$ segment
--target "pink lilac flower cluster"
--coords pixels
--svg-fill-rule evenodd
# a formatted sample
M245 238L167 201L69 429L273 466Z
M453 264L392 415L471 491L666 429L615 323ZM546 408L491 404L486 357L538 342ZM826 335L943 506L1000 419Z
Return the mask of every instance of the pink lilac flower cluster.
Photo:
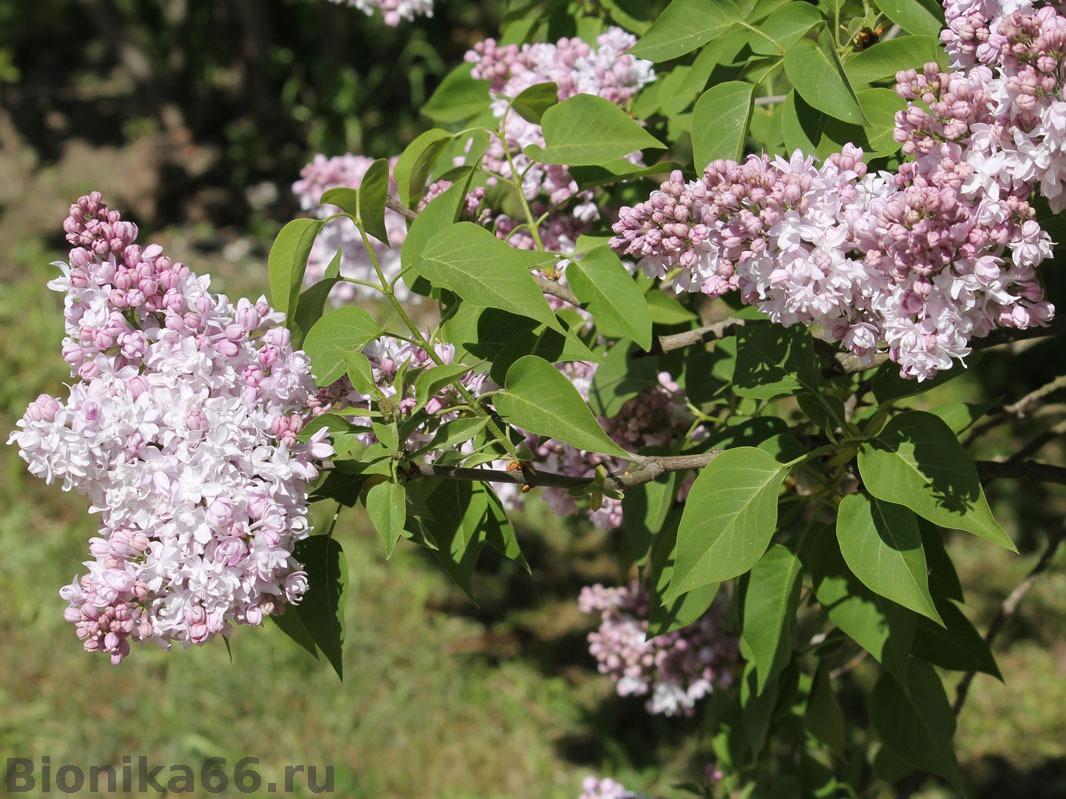
M308 286L323 278L327 267L339 251L341 255L340 272L342 276L377 284L378 279L359 232L349 219L334 219L326 224L314 242L307 264L304 281ZM300 177L291 187L303 209L323 219L338 211L334 206L321 204L322 195L329 189L341 187L358 188L366 172L375 161L371 157L349 154L331 157L319 154L301 170ZM400 249L406 237L406 223L398 213L386 209L385 222L389 240L387 244L370 237L372 248L386 278L392 280L401 271ZM358 298L378 296L372 289L347 282L338 282L330 294L333 304L349 303ZM401 281L395 288L401 300L411 299ZM393 182L392 193L396 190Z
M680 630L648 638L649 598L647 591L638 581L624 586L608 587L598 584L583 588L579 598L579 608L586 614L600 614L601 622L597 630L588 635L591 653L597 661L599 672L610 676L620 696L647 696L645 707L649 713L671 716L693 714L696 703L717 688L731 685L738 652L736 640L723 632L720 606L717 602L696 622Z
M344 5L353 6L369 16L379 10L386 25L397 27L403 21L411 21L420 16L433 17L433 0L330 0L335 3Z
M48 286L65 294L63 355L76 378L65 401L44 394L30 404L10 439L33 474L88 496L91 511L100 514L100 534L90 540L86 572L59 593L70 604L65 612L87 651L107 653L115 664L130 652L131 642L199 644L229 630L231 622L256 625L302 598L308 578L292 554L295 543L308 534L306 488L332 450L322 430L304 444L297 439L314 386L305 354L293 349L281 316L263 300L232 303L225 295L209 293L210 280L166 256L158 245L137 245L138 228L107 207L95 192L73 204L63 227L72 248L61 275Z
M627 451L636 452L650 448L666 448L687 434L692 421L683 393L667 371L658 375L659 384L645 390L622 405L617 414L609 419L600 419L600 423L611 438ZM624 471L626 463L618 459L578 449L559 441L532 437L528 440L537 466L546 470L581 477L592 477L600 465L612 474ZM604 496L599 507L588 510L588 518L597 528L609 530L619 527L623 520L621 500ZM589 362L570 362L559 366L584 399L588 399L597 364ZM541 496L558 515L568 517L578 513L578 505L566 490L548 487L541 490Z
M1045 299L1035 268L1052 254L1050 237L1040 226L1028 198L1037 184L1054 207L1060 202L1061 138L1041 129L1038 142L1032 137L1034 112L1025 110L1030 94L1014 88L1011 61L1021 51L1024 62L1035 58L1024 48L1042 27L1030 27L1025 35L1013 32L1024 28L1016 13L1000 26L1012 56L1003 58L1000 74L981 64L965 72L943 73L936 64L897 75L898 92L910 105L897 115L895 137L910 159L895 173L868 174L859 149L849 144L819 165L798 153L787 159L753 155L743 163L716 161L696 181L688 182L677 172L644 202L620 212L611 244L618 252L639 258L648 275L673 278L675 289L717 296L732 290L782 325L802 324L863 358L885 350L904 376L925 380L971 353L970 341L1001 327L1024 329L1049 323L1055 310ZM1066 105L1040 94L1050 118L1066 120ZM1034 57L1058 79L1057 48ZM1052 12L1042 9L1041 25L1051 26Z
M465 56L473 66L472 76L489 81L494 100L493 110L498 119L504 116L509 100L536 83L556 82L560 101L581 93L599 96L623 106L643 87L656 79L652 64L627 53L637 39L616 26L600 34L594 47L578 38L564 38L554 43L544 43L499 45L493 38L480 42ZM542 198L549 206L557 206L575 197L578 201L570 214L585 224L600 217L591 192L581 192L566 166L533 163L522 149L531 144L545 145L541 127L512 112L507 114L504 129L506 145L494 136L483 162L489 171L509 178L512 174L507 150L518 173L523 175L523 192L528 200Z
M579 799L638 799L638 794L628 790L620 783L610 778L589 776L582 781L582 792Z

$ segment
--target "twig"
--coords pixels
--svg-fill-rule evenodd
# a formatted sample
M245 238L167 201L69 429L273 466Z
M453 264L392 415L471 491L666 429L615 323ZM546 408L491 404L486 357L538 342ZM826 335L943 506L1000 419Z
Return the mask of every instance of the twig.
M995 639L1004 626L1016 613L1021 602L1030 590L1037 576L1049 569L1063 537L1063 530L1061 526L1050 534L1048 541L1038 561L1023 580L1013 590L1001 604L992 620L984 637L984 641L990 650ZM970 671L965 674L958 686L953 711L958 717L967 698L970 686L975 676L975 671Z
M1026 459L1034 455L1048 443L1058 437L1066 433L1066 421L1062 421L1032 439L1008 459L1009 462L1017 461Z
M576 307L580 307L581 303L580 301L570 288L561 284L542 275L534 273L533 276L541 291L564 301Z
M777 104L784 102L787 99L785 95L770 95L761 97L755 98L754 103L755 106L765 106Z
M659 336L657 340L657 348L652 351L658 354L663 354L683 348L713 341L726 337L745 325L762 323L761 320L748 320L729 318L719 322L680 333Z
M1061 389L1066 388L1066 375L1062 375L1025 395L1013 403L1002 405L989 411L989 418L974 427L965 440L964 445L968 445L989 430L1013 419L1020 419L1026 416L1030 408L1041 399Z
M594 483L593 477L581 477L537 470L531 467L513 471L448 466L435 464L412 464L407 479L441 478L466 481L505 483L534 487L581 488ZM703 453L688 455L643 457L635 461L634 467L616 475L607 476L606 487L620 491L653 481L666 472L703 468L719 454L716 449Z
M410 222L417 218L418 214L406 206L390 197L386 198L386 207L391 210L401 215Z
M1017 478L1057 484L1066 484L1066 468L1032 460L1021 460L1017 461L975 461L981 480L987 480L1003 478Z

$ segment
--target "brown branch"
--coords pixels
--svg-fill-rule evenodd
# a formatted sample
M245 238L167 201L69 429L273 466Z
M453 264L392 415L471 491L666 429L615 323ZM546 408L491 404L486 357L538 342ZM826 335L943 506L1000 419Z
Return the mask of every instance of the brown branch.
M717 340L730 335L740 328L753 323L763 323L762 320L748 320L729 318L718 322L680 333L659 336L657 340L657 348L653 351L657 354L663 354L680 349Z
M542 275L534 273L533 276L541 291L564 301L576 307L580 307L581 302L569 287L563 285Z
M592 484L594 479L538 470L533 467L511 471L450 466L435 464L411 464L408 479L440 478L467 481L505 483L530 487L582 488ZM605 487L620 491L654 481L664 473L701 468L709 463L719 454L716 449L703 453L688 455L639 457L634 463L634 467L619 474L607 476Z
M1008 459L1012 462L1027 459L1034 455L1047 444L1051 441L1060 436L1066 434L1066 421L1061 421L1035 437L1023 446Z
M1015 615L1020 604L1032 587L1036 578L1051 567L1055 555L1063 537L1063 528L1059 527L1052 532L1040 557L1023 581L1016 586L1001 604L992 620L984 637L985 644L991 649L993 642L1007 622ZM954 714L958 716L966 701L970 686L975 676L975 671L966 672L958 686L954 706Z
M981 480L1008 478L1024 479L1057 484L1066 484L1066 468L1032 460L1020 460L1016 461L975 461Z
M402 216L410 222L417 218L418 214L401 203L395 200L391 197L386 197L386 207Z
M1040 400L1061 389L1066 388L1066 375L1062 375L1032 391L1013 403L1000 405L989 410L987 419L974 426L964 441L964 446L968 446L981 435L989 430L1012 420L1024 418L1028 413L1031 407Z

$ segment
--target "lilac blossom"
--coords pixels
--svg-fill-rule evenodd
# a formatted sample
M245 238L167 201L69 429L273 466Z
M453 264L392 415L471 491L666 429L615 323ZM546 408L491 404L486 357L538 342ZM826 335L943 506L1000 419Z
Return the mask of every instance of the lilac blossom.
M504 118L506 145L494 136L482 161L488 170L506 178L512 176L511 165L523 176L522 190L528 200L542 198L552 207L576 198L571 214L585 223L598 219L599 213L591 192L581 191L566 166L534 163L522 151L529 144L545 145L540 126L514 113L506 113L509 100L536 83L555 82L559 99L564 100L580 93L599 96L619 105L625 105L646 85L656 79L652 64L625 52L636 42L636 38L614 26L601 34L593 46L578 38L563 38L554 43L542 43L501 45L491 38L481 42L465 55L473 65L473 77L489 81L493 99L493 111L497 118Z
M582 792L579 799L638 799L638 794L628 790L620 783L610 778L589 776L582 781Z
M904 376L925 380L971 353L971 340L1002 327L1025 328L1046 324L1054 315L1036 275L1036 266L1051 255L1051 240L1038 223L1027 197L1037 183L1054 206L1059 192L1056 157L1043 153L1040 168L1020 155L1025 118L1021 112L1003 112L1004 101L995 99L1008 85L983 64L965 73L944 73L933 63L920 72L901 72L897 77L899 94L912 103L897 115L895 137L912 159L892 173L867 174L860 150L849 144L819 165L797 152L789 159L752 155L743 164L716 160L697 181L686 182L677 172L644 202L620 212L611 246L621 253L639 258L647 274L672 280L675 289L716 296L734 290L781 325L805 324L816 334L864 358L885 350Z
M344 5L353 6L369 16L376 11L380 12L386 25L396 27L403 21L411 21L420 16L433 17L433 0L331 0L331 2Z
M225 295L209 293L210 279L167 257L158 245L137 245L137 227L106 206L94 192L73 205L63 227L72 249L59 277L48 286L64 294L65 336L61 350L76 377L65 400L43 395L30 404L10 438L33 474L89 497L90 510L100 515L100 534L90 540L86 572L59 593L69 604L65 612L87 651L107 653L115 664L130 652L132 641L152 641L162 645L203 643L236 623L257 625L303 597L308 579L293 555L294 543L308 535L307 486L333 451L322 430L303 443L297 436L307 416L307 402L314 388L306 355L292 347L281 316L263 300L232 303Z
M720 605L716 603L694 623L682 629L649 638L649 596L644 586L635 581L625 586L608 587L598 584L582 588L578 604L584 614L600 614L601 622L598 629L588 635L589 651L597 661L599 672L611 676L619 696L646 696L645 707L649 713L671 716L693 714L696 703L715 689L731 685L738 654L736 640L723 632Z

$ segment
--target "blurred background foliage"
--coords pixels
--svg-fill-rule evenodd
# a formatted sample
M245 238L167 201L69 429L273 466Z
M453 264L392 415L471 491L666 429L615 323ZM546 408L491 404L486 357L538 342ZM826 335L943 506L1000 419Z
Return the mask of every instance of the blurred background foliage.
M264 778L278 778L287 763L334 764L337 795L355 797L575 797L582 775L599 772L660 796L676 796L673 781L701 771L708 761L699 721L648 717L637 699L621 700L595 672L584 641L589 625L575 607L580 585L623 582L618 538L561 519L534 505L522 516L520 534L534 573L530 578L507 562L480 578L480 607L472 604L414 547L385 563L375 534L358 511L347 511L339 526L352 572L344 685L270 628L235 635L232 662L221 644L172 654L145 650L118 668L82 652L55 593L77 570L95 526L82 501L29 477L11 447L0 451L0 739L0 753L84 764L117 762L126 754L195 765L212 756L261 758ZM27 402L42 391L60 393L67 374L58 352L62 329L60 298L43 287L65 251L59 225L70 201L96 187L168 249L233 295L263 292L265 252L278 225L297 212L288 187L314 152L394 155L426 125L418 109L467 48L497 29L504 5L490 0L441 0L434 17L393 29L355 10L315 0L0 0L0 408L0 436L5 438ZM958 746L975 797L1066 797L1066 579L1061 551L1057 569L1043 576L995 646L1006 685L978 675L961 723ZM969 539L950 542L979 629L1031 566L1044 531L1063 522L1066 500L1060 487L1003 480L988 489L997 513L1022 549L1021 558ZM1044 383L1062 355L1051 342L987 355L979 369L942 387L922 402L1011 400ZM1047 425L1027 418L980 442L976 457L1002 457ZM1050 441L1040 459L1062 463L1062 439Z

